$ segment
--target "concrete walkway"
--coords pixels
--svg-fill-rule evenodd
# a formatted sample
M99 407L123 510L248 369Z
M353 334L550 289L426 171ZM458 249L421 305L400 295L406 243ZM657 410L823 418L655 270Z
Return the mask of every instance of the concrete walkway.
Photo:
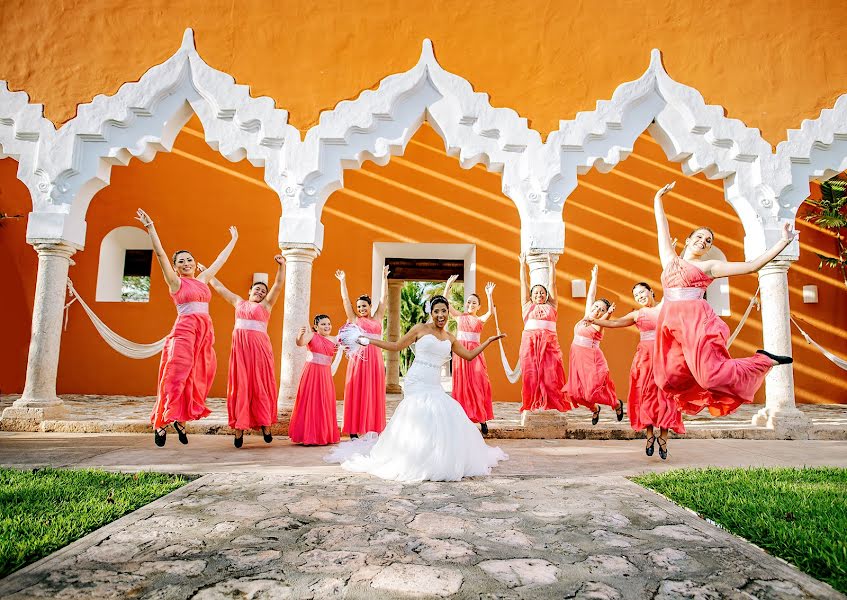
M512 457L490 476L454 483L400 484L348 473L321 460L327 449L295 447L282 437L268 446L257 436L248 437L244 449L235 450L226 436L190 436L189 446L180 446L174 436L162 450L153 446L151 435L86 435L0 432L0 465L28 468L40 466L97 467L124 471L149 470L205 474L180 490L113 523L0 582L0 597L9 598L354 598L450 597L457 598L569 598L594 599L843 598L834 590L623 477L643 472L686 466L809 465L847 466L847 441L672 440L669 461L644 456L642 441L504 440L496 442Z

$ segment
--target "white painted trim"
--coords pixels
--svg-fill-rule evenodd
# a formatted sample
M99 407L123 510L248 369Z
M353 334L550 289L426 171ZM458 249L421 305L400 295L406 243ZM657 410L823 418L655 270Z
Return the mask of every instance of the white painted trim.
M465 296L476 292L476 245L472 244L401 243L375 242L373 246L372 261L372 297L376 303L380 297L382 273L387 258L422 259L464 260L464 266L463 279Z
M232 161L244 158L265 169L265 180L280 196L283 208L279 236L281 246L322 248L321 209L332 191L343 185L343 171L371 160L383 164L403 151L411 136L425 120L443 137L448 153L457 157L465 169L479 163L503 175L502 190L520 210L522 251L561 253L564 246L563 205L580 175L595 167L606 172L628 157L638 136L647 129L659 142L670 160L682 163L684 171L724 180L725 196L745 226L745 256L754 257L778 239L781 222L793 219L812 178L824 178L847 168L847 94L816 119L804 121L774 152L757 130L727 117L722 106L707 105L699 91L673 80L664 69L659 51L654 49L646 72L636 80L619 85L609 100L600 100L594 110L578 113L574 119L564 121L542 142L542 136L512 109L492 107L486 94L475 92L468 80L444 70L437 62L430 41L425 39L419 61L411 70L384 78L378 87L323 113L303 139L271 98L252 98L246 85L237 85L231 76L208 66L197 53L190 28L175 54L111 96L98 96L58 130L43 115L43 107L0 81L0 156L12 156L19 161L18 177L28 186L34 203L27 230L28 241L65 243L77 248L84 247L86 210L93 195L108 183L112 165L128 163L133 156L150 161L158 151L169 151L177 132L193 112L201 119L208 144ZM795 242L783 252L783 258L796 258L800 246Z

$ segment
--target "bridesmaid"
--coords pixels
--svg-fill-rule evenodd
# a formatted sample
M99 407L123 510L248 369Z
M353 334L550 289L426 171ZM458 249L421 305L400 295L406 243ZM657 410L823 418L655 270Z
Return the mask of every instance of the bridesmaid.
M522 404L520 411L554 410L567 411L572 408L563 391L565 379L562 354L556 331L557 310L555 305L556 277L552 260L548 254L548 287L538 284L534 285L527 294L526 261L525 254L520 254L520 272L522 315L524 324L520 348L520 363L522 375Z
M284 280L285 264L283 255L276 255L274 259L278 265L276 276L270 290L264 282L255 282L250 288L247 301L231 291L215 278L210 279L210 285L225 300L234 306L236 319L233 332L228 374L227 397L228 425L235 431L234 444L236 448L242 447L244 430L261 429L265 443L272 442L271 425L277 422L277 385L275 377L273 348L267 330L271 311L281 292Z
M668 431L672 430L677 434L684 434L685 430L680 409L673 400L656 385L653 372L653 363L655 351L656 327L660 306L651 287L646 282L639 282L632 289L635 301L642 307L616 319L588 320L595 326L613 328L635 326L640 333L640 340L635 353L630 371L627 407L632 428L636 431L646 430L646 455L653 456L656 438L654 429L659 429L659 455L664 460L667 456Z
M709 304L703 299L704 291L714 279L757 272L787 247L796 236L790 224L785 222L781 240L755 259L744 262L730 262L706 257L715 237L710 229L703 227L694 230L686 240L681 258L674 253L662 199L673 187L673 182L658 190L654 198L654 209L657 226L660 259L663 267L662 278L664 298L658 319L654 372L657 385L674 399L686 414L695 414L707 407L714 416L730 414L744 403L750 403L772 367L793 362L792 357L776 355L761 349L751 357L732 359L726 346L730 331L725 322L716 315Z
M483 436L488 433L487 421L494 418L491 387L484 355L481 353L471 361L467 361L454 354L452 361L452 395L460 404L471 422L480 423ZM494 308L492 295L495 287L494 282L488 282L485 288L489 312L477 317L480 306L480 297L475 294L470 294L465 303L465 312L463 313L449 306L449 314L457 321L457 333L456 338L467 350L474 350L480 343L480 335L484 325L492 315ZM449 279L445 288L444 297L448 298L451 285L459 276L455 275Z
M598 266L594 265L592 269L592 276L586 300L584 318L575 325L573 342L570 349L568 381L565 389L568 399L576 406L583 406L592 410L592 426L599 422L600 405L614 406L618 422L622 420L624 415L623 402L617 398L615 386L610 377L609 368L605 357L600 347L603 333L600 327L589 322L592 319L605 319L613 313L615 306L605 298L596 299Z
M385 409L386 400L385 389L385 369L382 351L375 346L368 346L362 354L348 361L344 392L344 416L342 433L349 434L352 439L369 432L381 433L386 426ZM354 310L349 298L344 270L337 270L335 275L339 279L342 299L348 321L357 325L372 339L382 339L382 323L386 307L387 283L389 268L386 264L383 270L382 288L380 301L374 311L370 296L363 294L357 298Z
M297 346L308 346L309 356L299 384L296 399L289 426L289 438L294 443L309 445L325 445L339 443L340 437L336 412L336 398L331 365L337 345L336 339L330 335L332 328L330 319L325 313L314 316L312 329L302 326L296 340Z
M206 271L195 276L197 266L192 254L186 250L178 250L169 261L151 219L143 209L138 209L136 218L147 229L156 256L178 313L176 321L166 340L162 353L158 376L156 404L150 418L154 428L154 443L161 448L166 444L167 424L172 423L182 444L188 443L184 422L203 418L211 413L204 403L216 373L216 359L214 349L214 331L208 308L211 295L207 282L212 279L226 262L239 238L236 228L230 227L231 240Z

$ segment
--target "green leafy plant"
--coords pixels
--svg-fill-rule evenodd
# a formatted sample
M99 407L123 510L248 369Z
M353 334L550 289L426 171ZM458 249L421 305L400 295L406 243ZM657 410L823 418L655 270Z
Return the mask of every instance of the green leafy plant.
M836 249L836 257L816 253L820 260L819 268L826 266L839 269L846 288L847 286L847 248L845 244L844 235L847 228L847 181L835 178L819 184L822 196L820 200L807 199L805 203L810 209L803 219L820 227L833 232Z

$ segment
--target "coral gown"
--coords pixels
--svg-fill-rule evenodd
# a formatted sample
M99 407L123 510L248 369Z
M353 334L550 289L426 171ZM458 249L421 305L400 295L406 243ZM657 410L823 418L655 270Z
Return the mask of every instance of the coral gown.
M565 393L569 401L575 406L582 406L593 410L596 404L607 405L614 408L618 408L618 400L614 384L610 377L609 368L605 357L599 346L604 332L581 321L574 326L574 338L570 348L568 380L564 388Z
M563 392L563 388L565 380L562 354L559 344L556 331L557 310L553 305L529 303L523 310L524 329L522 334L520 350L520 363L522 375L522 400L521 411L529 410L533 411L552 409L564 412L572 409Z
M182 277L177 292L170 295L176 305L178 314L175 324L166 339L162 353L158 376L157 399L151 418L154 428L161 428L174 421L184 422L203 418L212 412L205 405L207 395L215 376L217 363L214 348L214 329L209 313L210 290L207 284L194 278Z
M664 299L657 323L656 352L654 362L654 374L657 385L663 390L688 414L696 414L706 407L715 416L730 414L743 404L751 402L772 365L772 360L761 354L739 359L732 359L726 346L730 332L728 327L714 312L711 307L703 298L704 290L714 280L694 265L676 256L662 272Z
M275 377L273 348L266 330L271 313L259 303L243 300L236 305L236 321L232 336L232 343L229 362L227 393L227 408L230 427L234 429L257 429L277 423L277 386Z
M467 361L454 354L452 361L452 368L453 378L452 395L461 405L469 419L476 423L486 422L494 418L493 411L491 387L484 355L481 353L471 361ZM467 350L472 351L480 345L480 336L484 323L480 318L470 314L462 314L457 317L457 339Z
M660 307L649 308L645 307L638 310L635 324L640 333L640 340L633 359L629 379L629 389L627 403L630 422L633 429L639 431L651 425L659 428L672 430L678 434L686 433L681 412L676 403L664 392L658 388L654 378L653 365L655 349L656 327Z
M315 334L308 343L310 354L301 377L289 427L289 437L292 442L307 445L324 445L337 443L341 440L337 423L335 386L332 379L331 366L336 345L325 337Z
M385 392L386 386L385 382L386 376L382 350L369 344L360 355L348 361L344 392L344 408L343 433L362 434L370 432L382 433L386 424L385 409L386 399ZM371 338L382 339L382 324L375 319L367 317L357 317L356 324Z

